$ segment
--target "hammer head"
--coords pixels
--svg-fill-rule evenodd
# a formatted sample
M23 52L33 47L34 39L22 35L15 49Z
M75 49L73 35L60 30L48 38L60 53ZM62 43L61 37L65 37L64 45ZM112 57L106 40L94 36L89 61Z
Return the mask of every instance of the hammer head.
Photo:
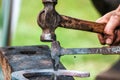
M60 20L60 16L58 14L55 10L55 6L57 2L57 0L42 0L44 5L44 8L40 13L38 17L38 21L37 19L38 24L41 28L42 30L41 41L48 42L50 42L56 40L56 36L54 30L55 32L55 30L59 24Z

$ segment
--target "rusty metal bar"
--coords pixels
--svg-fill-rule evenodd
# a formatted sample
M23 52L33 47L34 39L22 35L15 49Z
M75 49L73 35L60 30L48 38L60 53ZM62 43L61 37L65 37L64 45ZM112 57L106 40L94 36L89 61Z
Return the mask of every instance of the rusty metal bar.
M111 55L115 54L120 55L120 46L105 47L101 48L67 48L65 49L61 47L59 41L53 41L51 47L51 55L53 63L53 66L55 67L53 67L55 71L57 71L59 67L59 65L60 57L64 55L77 55L80 54L78 55L89 54L100 54L109 55L107 54Z
M70 48L72 49L68 48L68 49L61 48L60 52L61 54L60 53L61 57L63 55L71 55L75 54L73 55L82 54L99 54L110 55L117 54L115 55L120 55L120 46L111 46L113 47L109 47L97 48Z

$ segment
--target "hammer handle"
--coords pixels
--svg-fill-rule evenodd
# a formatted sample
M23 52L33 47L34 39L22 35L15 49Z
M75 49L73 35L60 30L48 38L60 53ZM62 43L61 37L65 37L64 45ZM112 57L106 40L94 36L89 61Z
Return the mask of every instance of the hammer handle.
M59 26L62 27L71 29L80 30L92 32L97 33L103 33L104 31L105 26L106 24L99 23L88 21L78 19L69 17L67 16L61 16L61 20Z

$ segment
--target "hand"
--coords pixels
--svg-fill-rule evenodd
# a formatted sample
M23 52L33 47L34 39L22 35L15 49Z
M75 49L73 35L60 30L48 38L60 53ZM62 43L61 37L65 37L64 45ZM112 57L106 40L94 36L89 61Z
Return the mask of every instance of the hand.
M112 46L119 45L120 43L120 28L119 30L120 24L120 5L117 9L110 12L105 15L97 20L96 22L101 23L106 23L105 30L104 28L104 33L102 34L98 34L98 37L101 44L104 45L106 44Z

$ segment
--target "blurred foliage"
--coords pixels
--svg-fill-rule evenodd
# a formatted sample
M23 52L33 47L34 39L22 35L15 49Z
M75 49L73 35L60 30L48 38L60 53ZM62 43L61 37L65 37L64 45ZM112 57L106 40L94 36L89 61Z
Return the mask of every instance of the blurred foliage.
M2 0L0 0L0 5L2 2Z
M2 21L3 23L2 18L2 0L0 0L0 29L2 26Z
M50 45L50 43L46 43L40 42L40 38L41 30L37 24L37 16L39 13L43 8L42 0L22 0L21 10L20 14L20 18L17 27L16 35L12 42L12 46L16 46L31 45L41 45L45 44L46 45ZM106 55L108 56L98 55L81 55L77 56L76 54L76 58L73 56L63 56L61 59L62 62L67 68L72 70L87 71L91 72L91 76L90 78L80 79L77 78L76 80L94 80L95 76L100 72L110 67L119 57L120 56L112 56ZM93 21L100 17L99 13L96 11L90 0L59 0L57 5L56 8L59 14L65 15L78 18L81 19ZM67 48L71 48L76 47L74 48L81 47L83 48L88 47L101 47L101 45L100 45L96 35L95 33L92 33L81 31L67 29L59 28L56 31L57 36L57 40L59 40L61 44L61 46Z

